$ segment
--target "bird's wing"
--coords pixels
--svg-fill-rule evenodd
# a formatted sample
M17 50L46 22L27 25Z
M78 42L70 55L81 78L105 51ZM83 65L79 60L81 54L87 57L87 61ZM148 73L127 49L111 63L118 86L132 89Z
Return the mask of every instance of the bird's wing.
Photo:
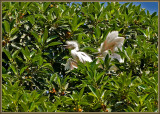
M124 43L125 38L123 37L117 37L114 41L114 42L119 43Z
M115 40L118 36L118 31L113 31L107 35L106 39L101 45L99 51L104 52L105 50L112 49L114 46L115 48Z
M114 47L114 51L118 51L118 47L120 49L122 49L122 47L124 43L125 38L123 37L119 37L115 39L116 46Z
M107 42L107 40L105 41L103 47L102 46L103 50L104 51L110 49L110 50L115 51L114 49L117 48L115 47L121 48L124 42L124 39L126 39L122 37L119 37L115 38L113 40L113 37L111 41L110 39L110 42ZM101 48L101 50L102 50L102 49Z
M87 53L81 52L84 57L85 55L86 61L91 62L92 62L92 61L91 57L86 54Z
M71 51L71 54L72 56L75 61L79 61L83 63L84 62L83 57L81 54L81 52L73 51Z
M67 63L65 65L65 70L73 70L73 69L78 67L77 64L73 59L69 58L67 61Z
M86 53L82 52L78 52L77 57L78 55L79 60L82 62L87 62L85 61L92 62L92 60Z
M109 44L111 42L114 41L114 39L118 37L118 31L112 31L112 32L108 34L106 39Z
M82 56L81 56L79 52L76 52L74 56L74 57L76 60L77 61L83 62Z
M101 45L100 50L101 54L102 53L107 50L110 49L115 46L115 42L111 41L113 42L108 42L107 38Z

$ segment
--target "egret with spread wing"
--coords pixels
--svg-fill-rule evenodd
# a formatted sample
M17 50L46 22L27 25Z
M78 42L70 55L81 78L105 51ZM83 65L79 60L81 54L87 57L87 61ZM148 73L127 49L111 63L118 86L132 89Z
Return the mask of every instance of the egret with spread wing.
M109 54L109 57L112 59L110 60L117 59L121 64L123 61L123 60L119 54L118 54L114 52L118 51L118 47L119 49L123 49L122 48L124 41L125 38L123 37L118 37L118 31L113 31L109 33L106 38L104 42L103 42L98 50L99 51L99 55L98 58L102 58L104 60L106 55ZM111 56L109 53L109 49L111 52ZM112 68L109 70L116 69L112 67Z
M77 62L79 61L83 63L88 62L92 62L92 61L91 57L86 54L87 53L81 52L79 50L79 46L77 42L75 41L68 41L67 40L66 45L67 43L66 48L71 49L71 55L73 59L70 58L67 62L65 66L65 69L71 69L71 70L75 68L77 68Z

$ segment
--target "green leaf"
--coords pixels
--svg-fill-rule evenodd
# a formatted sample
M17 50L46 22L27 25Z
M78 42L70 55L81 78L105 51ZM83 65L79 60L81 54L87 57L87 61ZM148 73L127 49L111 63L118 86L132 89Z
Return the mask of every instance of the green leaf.
M100 78L101 80L101 78L105 73L106 72L103 72L99 73L96 77L96 81L99 81Z
M130 57L128 55L126 49L125 51L125 56L128 60L129 61L130 61Z
M46 47L58 45L63 44L60 42L53 42L49 44L46 46Z
M89 89L91 90L95 97L97 97L99 100L100 95L98 91L98 90L95 89L92 85L88 85Z
M28 21L33 25L35 24L35 19L34 15L31 15L27 17Z
M40 67L43 63L43 59L40 55L38 64Z
M35 14L35 18L41 19L39 18L43 19L46 19L45 15L41 14Z
M96 9L100 11L101 6L100 2L94 2L94 6Z
M130 92L129 94L132 98L135 102L136 101L137 104L139 104L139 99L137 95L133 92Z
M45 110L43 106L39 105L38 108L39 111L41 112L45 112Z
M32 62L38 61L41 56L41 54L36 54L32 60Z
M26 52L22 47L21 50L21 51L23 55L25 60L29 60L28 59Z
M154 12L151 16L152 19L155 15L156 17L157 12Z
M7 56L10 61L11 57L10 52L6 49L2 48L2 50Z
M77 15L74 15L72 25L75 26L77 25Z
M86 51L97 52L97 49L90 47L86 47L88 46L84 47L83 46L82 51Z
M97 26L96 25L95 34L97 39L99 39L99 38L101 34L101 29Z
M22 95L22 92L21 94L18 90L18 92L16 92L16 96L14 100L15 100L16 104L17 103Z
M147 109L148 112L153 112L152 107L152 105L150 101L147 101L147 107L148 111Z
M18 55L20 51L18 50L17 50L12 54L12 58L15 59L17 55Z
M2 74L5 74L6 73L6 69L2 66Z
M8 21L4 20L4 27L6 32L9 33L10 31L10 25Z
M45 102L45 101L47 98L47 96L41 96L36 102L36 103L40 102L38 103L44 102Z
M86 101L82 101L78 104L81 105L89 106L90 104L90 103Z
M41 43L39 42L41 42L41 38L39 38L39 36L35 31L31 31L31 34L36 38L37 42Z
M109 54L107 54L104 61L106 68L109 69L110 67L110 62L111 58L109 58Z
M15 74L16 76L17 74L17 70L15 66L11 64L10 66L13 71Z
M83 95L84 89L85 88L82 88L79 94L79 99L81 99Z
M25 70L29 67L28 66L24 66L26 67L21 68L20 72L20 76L24 71Z
M35 106L35 105L34 101L33 101L30 106L29 111L30 112L34 110Z
M107 91L102 89L101 90L100 94L101 93L100 97L101 96L100 98L103 99L105 97L105 93L109 91Z
M47 38L46 42L48 43L54 39L55 39L59 36L55 35L53 36L52 36L48 38Z
M93 22L95 21L95 19L93 15L89 14L88 14Z
M37 52L33 51L30 53L30 57L31 57Z
M45 2L44 4L43 11L45 12L48 7L49 6L51 2Z
M19 28L13 28L11 31L11 37L13 37L19 30Z
M35 90L31 92L31 96L29 100L31 101L29 102L33 102L36 98L38 95L39 97L39 95L36 90Z
M51 71L55 71L54 70L51 64L51 63L44 63L42 67L43 69L43 67L46 68L50 69Z
M28 105L26 103L22 102L20 102L20 104L22 107L24 112L28 112Z
M135 112L135 110L130 106L128 106L129 113L130 112Z
M84 22L82 22L78 24L74 29L75 32L78 28L80 26L84 24Z
M79 32L77 41L80 43L81 43L82 39L82 33L80 33Z
M66 90L67 90L69 83L66 83L65 87L63 88Z
M79 99L78 92L77 91L73 91L73 94L70 96L73 100L78 101Z
M57 76L57 81L60 88L61 88L61 81L58 75Z
M27 46L25 48L25 54L28 59L30 59L30 52Z
M125 82L127 85L128 87L131 83L131 80L132 72L131 70L127 78L127 81ZM125 76L123 77L126 77L126 73Z
M77 15L74 15L74 16L71 23L72 30L73 32L76 31L77 27L76 29L77 23Z
M42 43L43 45L46 41L48 37L48 31L46 27L43 35L42 38Z

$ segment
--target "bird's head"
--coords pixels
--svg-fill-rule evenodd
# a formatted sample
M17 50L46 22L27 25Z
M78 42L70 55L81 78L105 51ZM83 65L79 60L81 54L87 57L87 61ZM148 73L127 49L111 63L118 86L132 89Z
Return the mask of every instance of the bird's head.
M67 49L74 49L78 50L79 48L78 43L75 41L66 41L66 45L65 45Z

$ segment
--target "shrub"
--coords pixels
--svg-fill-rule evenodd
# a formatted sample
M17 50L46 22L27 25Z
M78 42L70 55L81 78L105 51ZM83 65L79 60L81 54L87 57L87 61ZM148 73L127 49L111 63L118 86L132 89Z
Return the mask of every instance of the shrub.
M104 7L104 3L94 2L71 3L69 2L2 2L2 47L3 51L2 64L2 111L5 112L109 112L158 112L158 41L158 17L155 12L151 14L140 6L136 6L131 3L126 3L122 5L117 2L113 3L107 3L108 5ZM120 63L116 60L110 60L108 56L100 63L103 67L103 69L98 67L96 63L96 53L101 44L105 39L107 34L112 31L119 31L119 36L126 38L122 50L119 50L118 54L124 59L124 63ZM69 40L76 40L80 45L81 51L86 52L92 57L93 62L84 64L78 62L78 69L66 71L64 65L70 56L71 58L70 51L65 49L63 45ZM116 72L109 72L108 70L111 65L116 65L118 69Z

